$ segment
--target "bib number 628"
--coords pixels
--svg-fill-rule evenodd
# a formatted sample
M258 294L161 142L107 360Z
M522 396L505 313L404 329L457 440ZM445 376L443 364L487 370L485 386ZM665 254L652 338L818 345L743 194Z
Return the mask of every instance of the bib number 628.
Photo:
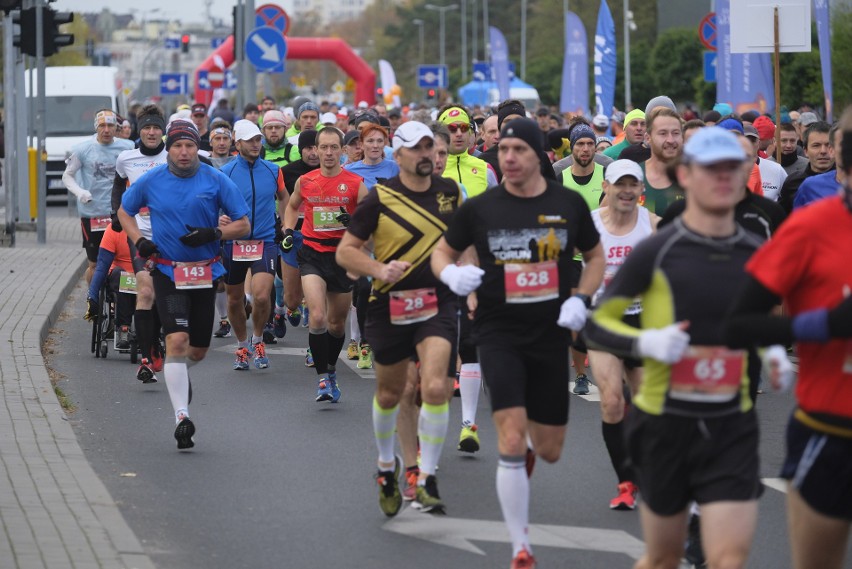
M521 271L516 276L516 282L519 287L535 287L549 284L549 276L547 271L529 272L525 272Z

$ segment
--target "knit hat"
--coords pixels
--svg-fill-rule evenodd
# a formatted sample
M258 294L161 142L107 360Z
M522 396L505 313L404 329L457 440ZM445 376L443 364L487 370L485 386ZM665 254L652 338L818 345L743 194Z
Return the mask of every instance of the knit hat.
M147 114L137 118L137 128L140 133L143 128L150 126L154 126L158 128L162 131L166 130L165 122L163 117L158 115L152 114Z
M273 109L269 110L264 114L262 124L266 126L277 124L282 126L287 127L284 115L281 111Z
M640 109L635 109L626 114L624 119L623 126L625 129L629 123L634 120L638 119L645 120L646 116L645 112Z
M179 140L191 140L197 147L200 146L200 136L195 126L192 122L181 119L177 119L170 124L167 131L165 147L168 151L174 143Z
M593 143L596 143L597 136L589 126L584 124L576 124L570 133L570 141L572 148L578 140L585 138L591 139Z
M299 106L296 115L297 120L303 112L308 111L315 111L319 116L320 110L319 106L312 102L308 101Z
M775 125L769 117L763 116L759 116L752 123L758 133L760 140L768 140L774 138L775 134Z
M742 123L736 119L732 118L728 118L715 125L722 128L726 130L739 132L740 134L744 134L744 131Z
M665 107L677 112L677 108L673 101L667 96L657 96L650 100L646 107L645 112L645 116L650 115L652 110L658 107Z
M300 153L307 147L316 146L316 143L318 131L314 130L301 131L298 138L298 149Z
M446 125L457 123L471 124L471 120L466 111L458 107L451 107L439 115L438 121Z
M498 129L502 129L503 123L506 117L513 115L518 115L521 117L526 117L526 111L523 105L513 103L499 109L497 114L498 116Z

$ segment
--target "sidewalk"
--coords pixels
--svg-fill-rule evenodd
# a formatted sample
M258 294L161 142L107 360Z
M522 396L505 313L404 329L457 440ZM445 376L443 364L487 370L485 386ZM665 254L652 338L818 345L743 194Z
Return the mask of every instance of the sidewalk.
M103 484L88 463L51 385L40 349L41 344L58 318L66 298L83 273L85 262L78 218L52 218L48 219L47 246L38 246L35 232L17 232L16 248L0 248L0 423L0 566L19 568L58 568L153 569L153 565Z

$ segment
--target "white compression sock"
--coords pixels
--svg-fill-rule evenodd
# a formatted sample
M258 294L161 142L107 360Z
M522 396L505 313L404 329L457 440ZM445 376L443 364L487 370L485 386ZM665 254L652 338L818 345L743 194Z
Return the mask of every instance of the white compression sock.
M459 377L463 424L467 425L476 424L476 413L481 385L481 373L480 364L476 363L472 364L462 364Z
M513 556L517 555L524 547L531 553L528 532L529 518L529 480L526 473L524 456L508 456L500 455L496 476L496 488L503 516L512 541L513 551Z
M372 410L372 414L374 433L379 454L378 461L386 465L394 463L394 450L396 421L399 410L399 404L389 409L382 409L374 396ZM386 470L386 468L380 465L380 470Z
M355 306L350 306L349 315L350 339L355 340L355 342L360 344L361 332L358 323L357 316L357 312Z
M215 306L217 314L220 320L228 320L227 301L227 295L226 291L216 292L215 301Z
M179 422L179 415L182 413L188 417L189 382L186 361L184 357L167 357L164 366L164 372L166 384L172 405L175 412L176 422Z
M421 452L421 471L429 475L435 474L447 431L449 414L449 406L447 402L440 405L432 405L424 402L420 410L418 433Z

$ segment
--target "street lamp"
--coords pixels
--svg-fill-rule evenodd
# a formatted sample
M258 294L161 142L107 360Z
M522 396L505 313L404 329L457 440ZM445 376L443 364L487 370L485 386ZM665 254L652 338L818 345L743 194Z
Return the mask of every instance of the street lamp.
M440 55L440 64L445 66L445 13L448 11L460 8L458 4L453 4L446 6L439 6L432 4L425 4L424 8L428 10L439 12L439 20L440 24L439 29Z
M412 23L419 27L419 52L418 63L424 63L424 28L425 22L421 19L413 19Z
M631 93L630 47L630 31L635 31L637 27L633 19L633 13L629 8L629 0L624 0L623 4L624 14L623 20L624 24L624 32L625 44L624 57L625 97L625 103L624 107L625 111L630 108L632 104Z

